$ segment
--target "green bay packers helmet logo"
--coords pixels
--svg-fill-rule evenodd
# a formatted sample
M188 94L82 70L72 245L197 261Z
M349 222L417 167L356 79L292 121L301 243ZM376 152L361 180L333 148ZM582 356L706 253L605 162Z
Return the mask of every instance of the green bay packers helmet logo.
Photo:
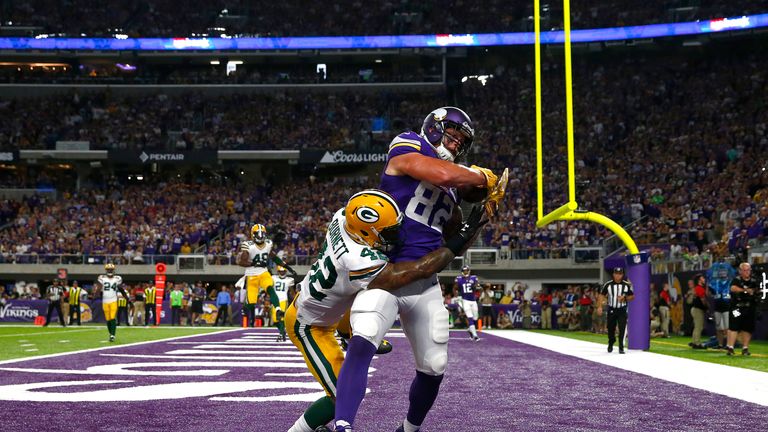
M442 108L437 108L439 109L434 110L432 114L435 121L441 121L446 118L446 117L448 113L446 109Z
M363 222L372 224L379 220L379 214L373 209L369 207L359 207L355 212L356 216Z

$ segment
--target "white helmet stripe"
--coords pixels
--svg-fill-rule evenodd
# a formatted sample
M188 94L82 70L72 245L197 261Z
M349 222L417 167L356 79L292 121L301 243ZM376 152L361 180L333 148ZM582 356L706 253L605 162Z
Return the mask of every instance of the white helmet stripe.
M350 199L350 201L358 196L367 194L376 196L381 198L385 200L393 206L396 210L399 216L401 216L401 212L397 204L392 196L385 192L381 190L377 189L368 189L357 193L353 195Z

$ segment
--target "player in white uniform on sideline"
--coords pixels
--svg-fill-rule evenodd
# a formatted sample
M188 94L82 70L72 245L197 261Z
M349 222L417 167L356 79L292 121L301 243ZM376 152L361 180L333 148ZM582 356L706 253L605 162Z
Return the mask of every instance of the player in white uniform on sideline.
M111 263L106 263L105 268L106 274L98 276L97 282L102 288L102 305L109 334L109 342L115 341L117 323L116 320L118 305L117 306L118 298L117 293L119 292L127 299L129 298L126 292L122 286L123 284L122 277L115 274L115 265Z
M295 285L295 281L293 277L287 275L287 271L285 267L281 266L277 266L277 275L272 276L274 290L279 300L279 309L283 311L287 310L288 290ZM278 337L278 341L286 341L285 327L282 326L280 335ZM277 309L273 307L272 318L273 322L277 322Z
M264 290L269 296L276 319L274 320L282 336L285 334L283 318L284 310L280 308L280 303L273 286L273 280L268 268L270 261L285 268L296 278L296 272L279 258L273 248L273 242L266 238L267 231L265 226L261 224L254 224L251 229L251 239L241 243L237 257L237 264L245 268L245 301L243 306L248 316L248 325L252 326L255 318L254 310L258 300L260 291Z
M323 387L327 395L312 404L288 431L293 432L327 431L326 424L333 419L335 402L337 377L345 356L335 338L335 331L338 323L349 309L357 293L370 288L392 290L441 270L463 251L483 224L482 211L475 212L458 232L442 247L418 260L391 263L383 251L399 243L402 214L392 197L380 190L370 189L353 195L344 208L337 211L328 227L324 242L317 259L299 285L300 291L285 313L288 336L301 352L310 371Z

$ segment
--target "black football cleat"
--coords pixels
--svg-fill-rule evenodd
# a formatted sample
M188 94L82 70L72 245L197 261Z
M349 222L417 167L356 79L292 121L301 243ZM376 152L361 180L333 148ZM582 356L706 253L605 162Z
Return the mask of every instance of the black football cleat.
M619 354L625 354L625 350L622 348L619 349Z
M377 349L376 354L386 354L392 351L393 350L393 346L392 345L388 340L384 339L382 341Z
M613 345L611 344L609 344L607 348L607 352L610 353L614 352L613 351Z
M314 429L314 432L333 432L325 425L321 425Z

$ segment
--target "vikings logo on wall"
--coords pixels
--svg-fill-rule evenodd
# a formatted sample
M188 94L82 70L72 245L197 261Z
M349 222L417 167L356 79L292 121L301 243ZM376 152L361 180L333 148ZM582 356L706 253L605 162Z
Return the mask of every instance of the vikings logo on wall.
M214 304L204 303L203 308L202 319L208 324L212 325L215 323L217 312L218 314L218 308Z
M80 314L81 322L83 323L92 322L93 320L93 313L91 308L89 304L81 303L80 308Z

